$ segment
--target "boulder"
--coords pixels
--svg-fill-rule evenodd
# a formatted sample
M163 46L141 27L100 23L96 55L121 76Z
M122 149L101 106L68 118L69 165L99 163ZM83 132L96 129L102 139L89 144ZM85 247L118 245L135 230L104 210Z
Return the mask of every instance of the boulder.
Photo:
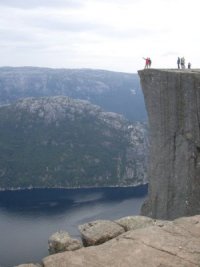
M131 230L101 245L97 246L82 248L76 251L66 252L57 254L44 258L42 262L44 267L106 267L116 266L131 267L193 267L200 267L200 215L189 218L182 218L173 222L163 223L162 228L160 225L155 225L140 229Z
M154 220L148 217L142 216L127 216L115 221L117 223L125 229L125 231L134 230L151 226L154 224Z
M72 239L66 231L60 231L55 233L49 238L48 243L48 249L50 254L53 254L65 251L71 251L76 250L82 247L82 245L80 241L75 239Z
M90 222L79 226L79 230L81 233L81 235L84 246L89 246L98 245L103 243L125 232L124 228L118 224L114 222L107 220L98 220L96 221Z

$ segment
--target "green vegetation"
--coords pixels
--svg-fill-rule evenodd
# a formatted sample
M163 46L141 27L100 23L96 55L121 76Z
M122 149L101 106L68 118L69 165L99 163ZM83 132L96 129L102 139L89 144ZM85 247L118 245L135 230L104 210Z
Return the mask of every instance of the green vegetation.
M138 141L135 145L131 140L131 132L128 128L128 122L119 115L112 115L105 113L98 107L82 101L74 100L64 97L51 97L53 98L25 99L9 106L0 107L0 188L23 187L70 187L93 186L130 185L136 183L138 179L144 179L144 172L142 177L131 176L127 179L126 168L127 164L133 168L139 163L140 167L144 169L144 156L137 157L138 146L142 150L144 146L143 129L142 123L137 131ZM133 157L130 159L130 152ZM132 172L137 174L137 170Z

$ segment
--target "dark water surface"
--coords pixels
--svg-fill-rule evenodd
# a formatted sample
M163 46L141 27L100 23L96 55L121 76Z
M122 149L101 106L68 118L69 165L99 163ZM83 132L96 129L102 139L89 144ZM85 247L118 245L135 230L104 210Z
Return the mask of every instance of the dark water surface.
M86 222L98 219L117 219L126 216L139 214L140 208L147 194L147 186L137 186L139 187L117 188L73 189L38 189L19 191L10 191L0 192L0 235L1 239L0 246L0 267L9 267L28 262L40 262L42 258L48 255L47 245L50 235L59 230L67 230L73 237L80 238L77 226Z

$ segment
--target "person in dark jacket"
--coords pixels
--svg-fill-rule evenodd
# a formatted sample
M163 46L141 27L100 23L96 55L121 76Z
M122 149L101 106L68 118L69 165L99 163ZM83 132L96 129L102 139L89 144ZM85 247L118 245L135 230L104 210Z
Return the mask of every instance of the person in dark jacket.
M152 61L149 57L149 63L148 61L149 65L149 69L151 67Z
M185 69L185 58L183 56L181 59L181 68L184 69Z
M180 57L178 57L177 62L178 69L180 69Z

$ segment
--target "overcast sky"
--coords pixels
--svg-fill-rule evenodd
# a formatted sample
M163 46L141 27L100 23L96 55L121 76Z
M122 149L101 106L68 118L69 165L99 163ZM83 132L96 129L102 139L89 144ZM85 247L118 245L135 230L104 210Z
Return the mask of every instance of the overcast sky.
M199 32L200 10L200 0L194 0L0 0L0 66L35 66L59 68L88 68L103 69L127 72L135 72L144 66L143 57L151 56L154 68L175 67L177 56L185 56L186 64L189 60L194 68L200 67L200 36Z

